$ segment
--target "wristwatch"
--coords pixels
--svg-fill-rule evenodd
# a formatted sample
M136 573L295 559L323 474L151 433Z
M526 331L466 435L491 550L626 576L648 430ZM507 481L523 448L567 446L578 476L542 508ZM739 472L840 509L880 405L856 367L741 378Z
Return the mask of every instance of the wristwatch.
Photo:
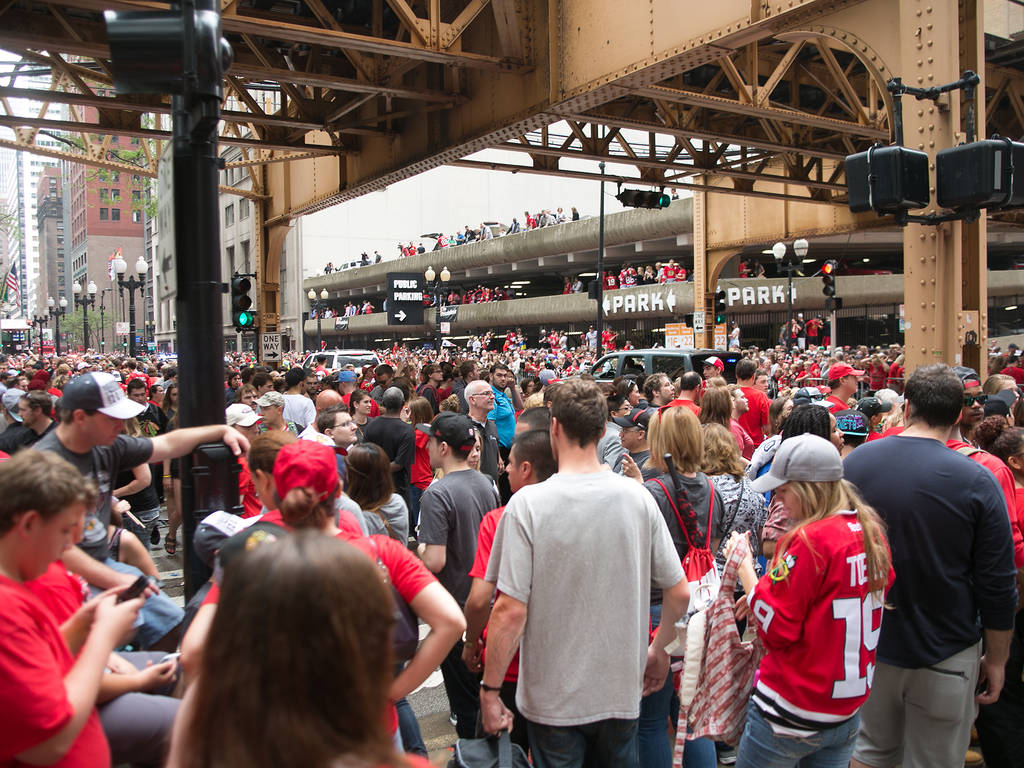
M480 684L480 688L485 691L492 692L500 692L502 687L495 687L486 685L481 679Z

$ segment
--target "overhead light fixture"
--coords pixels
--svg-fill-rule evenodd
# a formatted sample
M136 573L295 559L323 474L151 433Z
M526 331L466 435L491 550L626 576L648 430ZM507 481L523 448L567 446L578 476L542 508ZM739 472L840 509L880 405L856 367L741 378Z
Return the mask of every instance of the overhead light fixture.
M595 277L597 273L587 272L583 272L585 273L580 273L579 272L578 277L582 278L591 277Z
M1003 307L1004 311L1010 311L1017 310L1019 306L1015 305L1010 305L1012 306Z
M810 259L804 258L801 263L805 264L810 263L812 263L816 261L816 259Z
M862 257L862 263L869 263L870 259L868 257L864 257L863 259Z

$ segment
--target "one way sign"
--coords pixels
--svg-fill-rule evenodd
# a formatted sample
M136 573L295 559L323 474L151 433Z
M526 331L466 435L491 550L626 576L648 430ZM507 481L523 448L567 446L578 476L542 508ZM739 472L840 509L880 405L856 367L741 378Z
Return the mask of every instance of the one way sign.
M424 323L423 292L423 276L418 273L388 273L387 278L388 289L387 310L388 325L416 326Z

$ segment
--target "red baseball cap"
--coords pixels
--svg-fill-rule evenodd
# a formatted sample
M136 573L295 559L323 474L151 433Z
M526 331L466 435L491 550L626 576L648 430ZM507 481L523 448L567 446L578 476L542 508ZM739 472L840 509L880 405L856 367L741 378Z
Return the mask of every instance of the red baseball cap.
M865 374L865 371L856 369L846 363L837 363L830 367L827 376L829 381L837 380L850 375L861 376Z
M339 483L336 458L334 449L321 443L305 440L299 440L281 447L274 463L273 473L277 495L283 499L290 490L297 487L305 487L314 493L322 501L336 489Z
M712 366L720 371L724 371L724 363L716 356L710 356L703 361L703 366Z

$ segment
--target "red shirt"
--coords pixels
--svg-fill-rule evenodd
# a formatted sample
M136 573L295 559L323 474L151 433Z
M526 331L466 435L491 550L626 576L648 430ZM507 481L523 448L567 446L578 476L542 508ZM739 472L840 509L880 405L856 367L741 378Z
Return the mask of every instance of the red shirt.
M741 386L740 388L747 400L749 407L748 411L740 416L738 420L740 424L746 431L756 447L765 439L763 428L769 424L769 413L770 401L762 391L754 387Z
M1024 384L1024 369L1018 365L1014 365L1003 369L1000 373L1007 375L1013 378L1019 386Z
M832 412L849 409L849 406L847 402L833 395L829 395L825 400L825 402L830 403L829 411Z
M752 457L755 447L751 437L736 419L730 419L730 429L737 442L741 455L748 460Z
M485 579L490 556L497 526L506 507L502 506L487 513L482 520L478 530L477 549L473 564L468 574L472 578ZM519 659L519 654L517 650L506 671L504 679L507 682L514 682L518 681ZM488 626L484 627L481 640L486 641ZM486 642L482 656L483 661L486 656Z
M701 409L694 401L684 398L676 398L669 402L663 407L682 406L689 408L696 416L699 416Z
M751 606L756 628L767 650L755 690L755 702L765 710L765 701L779 713L827 726L838 718L852 716L866 700L875 663L878 634L884 611L884 596L881 591L870 595L864 568L863 534L853 512L842 512L804 526L773 563L772 570L759 581L752 594ZM896 578L890 567L887 590Z
M414 460L411 470L410 480L411 484L424 491L433 479L433 471L431 467L427 446L430 437L416 429L415 436L415 449Z
M369 418L374 418L378 416L380 412L378 404L371 397L371 406ZM342 401L347 409L349 404L351 393L348 393L342 396Z
M250 469L247 461L245 457L239 457L238 460L240 465L239 482L239 490L243 507L242 518L250 518L259 514L263 506L257 496Z
M49 610L27 586L0 576L0 768L28 765L17 760L15 756L51 738L67 725L74 715L65 689L64 678L74 665L74 660ZM94 707L80 733L63 759L53 764L62 768L90 768L109 765L111 758L108 744Z

